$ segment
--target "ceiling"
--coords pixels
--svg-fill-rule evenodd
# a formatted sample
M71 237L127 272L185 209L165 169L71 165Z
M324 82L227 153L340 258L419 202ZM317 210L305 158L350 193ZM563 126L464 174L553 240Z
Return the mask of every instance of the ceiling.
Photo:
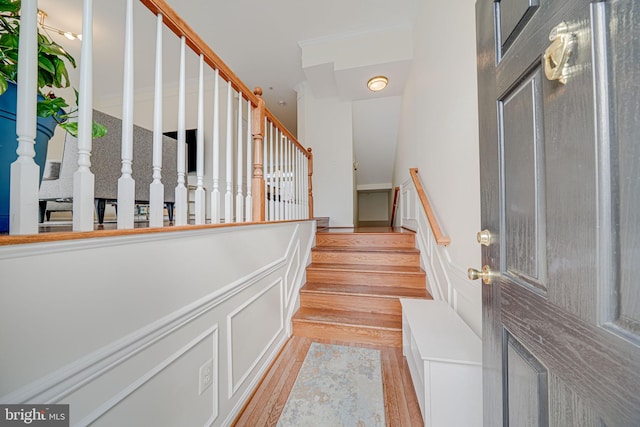
M409 63L408 58L391 60L372 57L346 66L340 58L330 58L324 63L316 61L303 67L303 49L325 43L334 43L396 28L410 28L418 0L326 0L320 3L307 0L273 0L269 1L243 0L228 1L218 8L209 0L166 0L178 13L249 87L262 86L267 106L293 133L297 133L296 87L304 81L310 82L315 97L337 97L346 101L373 102L370 106L354 107L354 136L355 150L358 157L358 145L382 135L395 147L395 135L359 129L369 123L389 123L396 130L399 107L398 96L402 93ZM107 97L122 91L122 55L125 0L94 1L94 98ZM140 3L134 0L136 73L135 89L141 91L153 87L155 39L155 19ZM39 0L39 7L48 13L47 24L73 32L81 32L82 0ZM367 78L383 73L390 75L390 86L386 91L374 94L365 89ZM164 83L178 82L178 68L175 61L164 61L163 71ZM163 37L165 55L179 52L178 40L166 30ZM197 78L197 57L190 55L187 62L187 78ZM383 177L367 178L367 184L391 181L392 157ZM80 42L61 41L76 58L80 57ZM359 159L359 175L369 162ZM385 150L386 156L395 151ZM385 142L374 141L373 146Z

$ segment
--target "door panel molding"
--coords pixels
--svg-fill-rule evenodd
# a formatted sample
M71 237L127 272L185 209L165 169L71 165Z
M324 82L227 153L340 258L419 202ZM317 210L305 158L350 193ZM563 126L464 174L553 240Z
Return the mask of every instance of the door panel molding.
M540 427L549 427L548 386L548 369L505 328L503 334L503 399L505 407L504 414L504 426L513 425L517 426L528 425Z
M640 361L637 356L639 350L633 344L621 340L603 328L585 323L579 318L563 310L530 291L518 286L502 283L501 288L502 306L508 306L508 310L502 310L502 319L504 326L513 335L552 372L590 403L598 413L604 415L608 425L633 426L640 420L640 392L629 396L629 390L640 390ZM559 319L549 323L548 319Z

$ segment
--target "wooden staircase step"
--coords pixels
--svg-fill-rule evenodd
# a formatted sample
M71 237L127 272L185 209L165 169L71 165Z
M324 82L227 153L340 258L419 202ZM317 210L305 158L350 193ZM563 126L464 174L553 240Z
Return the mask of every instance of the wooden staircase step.
M394 314L401 315L401 308L399 298L411 298L432 299L425 289L360 285L319 283L307 282L300 291L301 295L301 308L327 309L373 313Z
M352 264L383 265L409 266L420 267L420 251L414 248L392 248L370 247L356 247L358 248L335 246L319 246L312 249L312 262L317 263Z
M307 268L307 281L321 283L345 284L383 286L404 287L426 288L426 273L419 267L358 264L344 264L312 263Z
M363 247L400 248L415 248L415 234L407 232L397 233L356 233L320 232L316 234L316 246Z
M305 308L300 308L293 318L293 335L313 338L342 340L356 343L398 347L402 346L402 321L400 315L389 314L354 312Z

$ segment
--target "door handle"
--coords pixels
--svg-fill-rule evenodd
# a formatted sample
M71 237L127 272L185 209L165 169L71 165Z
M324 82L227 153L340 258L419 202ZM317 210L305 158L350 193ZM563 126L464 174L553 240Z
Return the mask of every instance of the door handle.
M491 284L492 281L495 275L495 273L491 271L490 266L486 265L482 267L482 270L478 270L473 268L468 268L467 275L470 280L482 279L484 284Z
M568 75L567 69L569 60L574 54L577 43L577 38L575 34L570 32L568 23L562 22L551 30L549 36L549 40L553 42L545 51L543 58L544 69L546 77L550 80L556 80L563 84L566 84Z

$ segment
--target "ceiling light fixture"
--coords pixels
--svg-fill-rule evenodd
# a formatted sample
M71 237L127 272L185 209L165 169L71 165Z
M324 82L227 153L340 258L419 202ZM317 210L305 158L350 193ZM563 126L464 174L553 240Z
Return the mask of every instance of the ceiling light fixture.
M376 92L380 91L386 88L388 84L388 78L384 76L375 76L368 80L367 85L367 86L371 91Z
M38 22L41 28L46 31L51 31L63 36L70 40L82 40L82 35L67 31L64 31L48 25L44 23L47 16L47 13L42 10L38 9Z

